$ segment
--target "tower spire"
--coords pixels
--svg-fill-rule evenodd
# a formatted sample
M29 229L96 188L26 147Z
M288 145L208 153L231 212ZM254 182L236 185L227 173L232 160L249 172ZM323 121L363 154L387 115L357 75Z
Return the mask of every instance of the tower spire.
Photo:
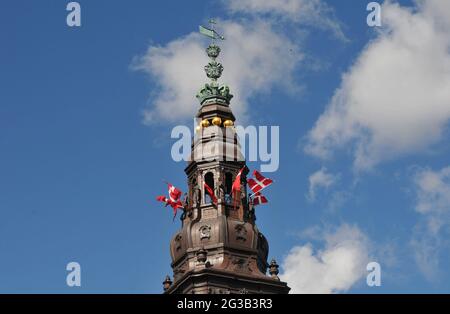
M278 270L276 263L271 264L271 276L267 275L268 242L256 225L253 205L248 201L246 172L241 171L246 168L245 159L241 152L237 133L234 127L235 118L229 105L232 97L227 86L217 84L224 67L216 60L221 50L214 40L225 39L214 30L215 22L211 22L211 28L199 27L201 33L213 40L205 50L210 60L205 67L206 76L212 80L205 84L197 95L201 105L196 116L199 122L191 147L191 157L185 169L187 177L188 193L185 204L181 227L172 238L170 246L173 274L173 281L167 277L163 284L166 294L179 293L287 293L290 288L277 278ZM239 193L234 189L235 183L239 183Z

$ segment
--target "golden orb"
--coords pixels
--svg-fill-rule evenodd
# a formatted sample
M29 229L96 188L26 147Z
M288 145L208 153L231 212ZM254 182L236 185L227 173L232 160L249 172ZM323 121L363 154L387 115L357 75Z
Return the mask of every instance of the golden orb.
M203 127L207 127L211 124L210 123L209 121L205 119L206 120L202 120L201 122L201 126Z
M222 121L220 117L216 117L212 119L212 124L216 126L220 126L222 122Z
M235 123L231 120L225 120L223 124L225 127L232 127L234 124Z

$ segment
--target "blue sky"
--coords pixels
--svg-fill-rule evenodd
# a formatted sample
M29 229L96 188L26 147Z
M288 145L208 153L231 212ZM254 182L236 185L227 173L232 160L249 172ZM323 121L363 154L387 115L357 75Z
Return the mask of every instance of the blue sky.
M366 25L366 1L299 1L293 10L265 7L254 1L231 2L209 1L79 1L82 9L82 27L69 28L66 24L66 1L2 1L0 11L0 89L0 293L161 293L164 276L170 272L169 240L181 224L172 222L171 212L156 202L154 197L165 192L164 179L185 190L184 163L172 162L170 130L177 124L191 125L191 115L198 107L194 92L180 92L186 84L200 87L207 81L202 72L206 56L195 54L206 42L193 33L212 16L218 18L227 38L223 48L224 78L236 96L231 106L245 124L280 126L280 169L267 175L277 181L267 193L270 203L257 210L257 225L269 240L270 257L276 257L288 282L298 291L369 293L449 292L449 223L450 201L448 125L450 118L449 47L447 2L431 0L426 4L404 0L383 5L383 27L374 30ZM365 282L365 260L380 262L382 269L382 287L368 287ZM66 264L74 260L82 265L82 287L70 288L66 285ZM352 260L353 269L333 267L340 254ZM267 48L252 55L248 38ZM320 273L330 274L333 282L324 284ZM313 274L305 280L298 271ZM303 266L299 271L288 262ZM349 276L339 280L339 271ZM237 57L244 54L243 67ZM175 67L175 72L168 72L169 65ZM296 2L285 0L284 6Z

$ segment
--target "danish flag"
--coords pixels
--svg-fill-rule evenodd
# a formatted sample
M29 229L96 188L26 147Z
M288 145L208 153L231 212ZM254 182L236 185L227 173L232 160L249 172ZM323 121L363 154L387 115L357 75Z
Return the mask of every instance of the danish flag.
M233 194L240 191L241 181L241 176L243 172L246 168L248 169L245 165L238 173L232 185L232 194Z
M168 188L169 198L168 198L164 196L157 196L156 200L162 202L164 202L166 206L170 205L173 209L174 215L174 220L177 214L177 210L180 208L183 208L180 198L182 194L182 191L178 189L169 183L166 184L168 184Z
M210 196L213 203L214 204L217 206L218 201L214 193L214 192L210 186L205 182L204 185L204 189L205 187L206 191L209 195Z
M254 178L254 179L251 178L247 180L247 182L250 188L253 192L255 196L259 192L273 183L273 180L272 180L261 175L258 171L254 170L253 174Z
M241 178L242 174L246 175L249 171L248 167L245 165L238 173L232 185L232 193L234 201L233 200L234 206L233 204L234 209L236 208L238 193L240 193L241 189Z
M261 204L265 204L269 202L268 201L266 197L259 192L258 192L254 194L253 201L253 205L256 206Z
M169 183L167 183L168 185L168 191L170 199L173 202L178 202L182 194L182 191L178 189Z

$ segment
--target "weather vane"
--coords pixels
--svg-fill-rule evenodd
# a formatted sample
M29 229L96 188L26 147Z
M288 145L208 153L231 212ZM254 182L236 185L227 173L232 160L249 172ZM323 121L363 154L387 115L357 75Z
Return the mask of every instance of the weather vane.
M212 39L212 44L214 45L215 38L216 39L224 40L225 38L221 35L216 32L214 28L214 25L217 24L215 20L213 19L211 19L209 20L210 28L202 27L204 26L200 25L199 28L200 33Z

